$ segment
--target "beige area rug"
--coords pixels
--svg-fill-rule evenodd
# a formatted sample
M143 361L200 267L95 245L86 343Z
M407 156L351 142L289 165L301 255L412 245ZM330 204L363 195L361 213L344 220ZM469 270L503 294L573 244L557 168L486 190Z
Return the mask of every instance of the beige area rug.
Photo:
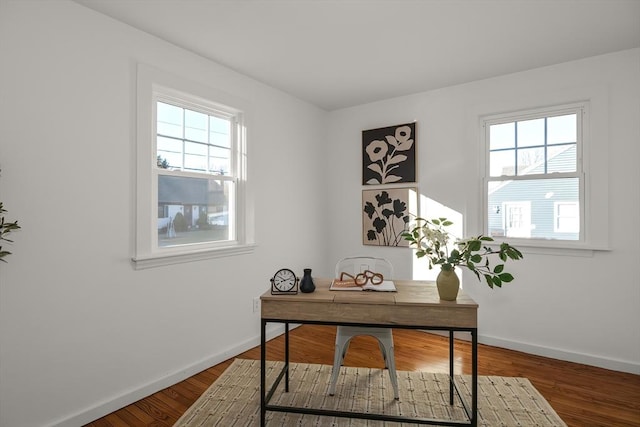
M380 369L345 367L341 369L335 396L329 396L327 392L332 367L327 365L291 363L290 368L290 393L284 393L284 377L269 404L398 415L448 420L468 421L458 396L450 406L448 375L431 373L398 371L400 397L399 401L394 400L388 373ZM173 427L236 426L259 426L260 414L260 361L237 359L177 422ZM491 376L478 378L478 426L567 426L526 378L500 377ZM267 426L334 426L338 427L357 426L385 427L412 426L417 424L399 423L267 411ZM267 362L267 388L272 384L283 366L283 362ZM469 403L471 382L469 376L456 376L458 387Z

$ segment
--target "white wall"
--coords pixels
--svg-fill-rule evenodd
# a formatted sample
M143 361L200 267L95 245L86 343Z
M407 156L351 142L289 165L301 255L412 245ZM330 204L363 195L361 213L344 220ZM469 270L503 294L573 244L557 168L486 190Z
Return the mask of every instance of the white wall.
M327 113L246 77L68 1L0 1L0 200L24 229L15 233L8 264L0 265L0 427L80 425L259 343L259 314L252 311L252 299L268 289L268 280L277 268L287 266L302 274L303 267L310 267L319 275L326 275L326 220L318 205L324 205L326 195L323 163ZM249 151L249 181L253 195L257 249L252 254L136 271L131 266L134 238L135 69L138 61L246 100L250 106Z
M524 102L536 104L583 87L604 87L607 95L608 126L606 130L610 166L609 195L601 194L599 203L609 205L611 250L586 257L526 253L526 260L513 266L517 281L495 292L465 276L465 288L480 304L480 335L487 342L638 373L640 362L640 279L634 268L640 260L639 210L640 50L633 50L329 113L68 1L37 2L0 0L0 199L24 228L16 234L8 264L0 265L0 427L79 425L258 343L259 316L252 312L252 299L268 288L267 278L280 266L311 267L318 276L331 274L331 264L340 257L362 252L391 258L399 277L413 277L414 259L409 250L361 246L360 131L417 119L421 193L464 215L468 231L475 231L479 198L476 185L478 163L471 116L486 106ZM135 63L142 62L247 100L251 107L249 179L252 185L257 247L254 254L136 271L131 266L134 230ZM284 202L293 209L278 209Z
M478 219L480 210L478 115L583 100L592 97L592 146L599 154L591 159L591 169L601 173L608 166L609 187L594 193L594 208L608 210L609 222L597 227L608 227L610 251L588 253L534 251L524 248L525 260L507 265L517 279L501 289L491 290L465 270L463 280L464 289L479 303L479 331L481 342L614 369L640 373L640 276L637 268L640 258L640 226L637 221L640 208L640 143L640 49L616 53L355 107L330 113L329 162L340 174L332 175L330 183L329 204L341 209L331 211L329 260L355 253L364 253L391 258L398 278L427 278L424 268L425 261L417 261L409 249L362 247L361 216L344 214L361 210L361 131L417 120L418 186L422 196L455 212L469 234L481 232ZM431 206L421 212L423 216L432 217L441 215Z

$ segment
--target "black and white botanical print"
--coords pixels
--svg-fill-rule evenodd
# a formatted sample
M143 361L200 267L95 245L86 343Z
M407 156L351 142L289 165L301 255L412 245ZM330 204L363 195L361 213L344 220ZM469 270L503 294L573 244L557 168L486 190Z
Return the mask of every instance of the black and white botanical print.
M385 190L363 190L363 245L398 246L408 247L410 243L402 238L402 233L408 230L410 217L416 215L417 197L417 190L413 188L396 188Z
M362 136L363 152L362 150L363 168L362 181L363 185L387 184L409 182L416 182L416 175L415 122L406 124L363 131Z

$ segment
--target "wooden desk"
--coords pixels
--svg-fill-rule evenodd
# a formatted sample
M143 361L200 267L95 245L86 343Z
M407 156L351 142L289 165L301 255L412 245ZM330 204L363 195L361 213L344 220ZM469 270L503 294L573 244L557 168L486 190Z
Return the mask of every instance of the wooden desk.
M266 410L274 411L371 419L420 424L459 425L477 426L477 303L461 291L456 301L440 301L434 282L395 281L398 292L329 291L330 279L314 279L316 290L311 294L300 293L296 295L271 295L269 290L261 296L261 426L265 426ZM283 377L285 378L285 392L289 391L289 323L384 327L449 331L450 375L450 403L453 404L454 392L458 394L469 419L468 423L449 420L438 420L401 417L378 414L369 414L269 405L269 401ZM454 383L453 360L454 341L453 335L456 330L471 333L472 353L472 400L470 409ZM267 391L265 375L266 361L266 326L268 322L285 323L285 365L271 388Z

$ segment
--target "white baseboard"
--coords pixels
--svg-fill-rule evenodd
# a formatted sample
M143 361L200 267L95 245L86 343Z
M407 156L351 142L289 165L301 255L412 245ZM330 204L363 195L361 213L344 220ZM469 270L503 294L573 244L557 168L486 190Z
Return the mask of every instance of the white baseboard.
M86 424L113 412L183 380L254 347L260 345L260 337L256 336L217 354L212 355L198 362L165 376L120 395L116 396L61 420L49 424L50 427L75 427ZM284 325L271 325L266 330L267 341L284 333ZM291 330L297 325L290 325Z
M530 354L561 360L593 366L616 371L636 374L640 374L640 363L637 363L599 356L567 351L555 348L538 346L516 341L500 339L495 337L480 335L478 339L480 343L503 348L519 351Z
M478 342L482 344L523 352L529 354L541 356L559 360L567 361L616 371L636 374L640 374L640 363L636 363L609 358L568 351L555 348L532 345L527 343L510 340L484 335L478 335ZM454 338L469 341L470 337L468 333L456 333ZM449 332L427 330L426 332L447 337Z

